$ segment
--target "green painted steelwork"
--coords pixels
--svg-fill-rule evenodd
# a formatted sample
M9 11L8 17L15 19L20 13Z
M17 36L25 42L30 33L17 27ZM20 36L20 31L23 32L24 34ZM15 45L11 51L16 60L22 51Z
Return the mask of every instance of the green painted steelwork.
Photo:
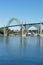
M8 26L14 21L16 21L17 25L21 23L20 22L17 18L14 18L10 19L10 20L6 26Z

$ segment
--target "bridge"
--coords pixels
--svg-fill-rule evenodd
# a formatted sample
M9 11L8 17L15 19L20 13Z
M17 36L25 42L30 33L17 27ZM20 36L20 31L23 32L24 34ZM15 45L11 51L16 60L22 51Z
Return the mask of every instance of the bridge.
M15 27L19 26L21 28L22 36L25 35L29 28L33 26L37 28L38 32L37 34L39 35L43 34L42 33L41 25L43 25L43 22L38 23L34 23L26 24L27 23L23 24L23 22L21 23L17 18L13 18L11 19L10 20L6 26L2 27L0 27L0 31L3 35L4 32L4 36L7 36L8 35L8 31L9 27ZM18 24L14 25L16 24L10 25L12 22L16 22Z

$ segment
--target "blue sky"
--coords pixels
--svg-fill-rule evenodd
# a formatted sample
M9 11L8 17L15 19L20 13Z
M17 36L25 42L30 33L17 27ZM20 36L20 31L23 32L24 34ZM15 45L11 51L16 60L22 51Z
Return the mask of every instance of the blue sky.
M28 23L34 23L42 21L43 23L43 0L0 0L0 26L3 26L7 24L10 19L14 17L14 18L18 18L20 21L21 23L23 20L24 24L25 22ZM17 22L12 23L15 24Z

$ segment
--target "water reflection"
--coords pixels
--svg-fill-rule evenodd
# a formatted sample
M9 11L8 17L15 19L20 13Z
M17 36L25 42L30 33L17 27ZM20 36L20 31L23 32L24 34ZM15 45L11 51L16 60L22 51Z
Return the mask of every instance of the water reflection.
M20 39L20 43L21 47L24 46L26 46L26 37L21 37Z
M37 40L38 46L43 47L43 37L39 36L37 36Z
M26 37L20 37L20 49L19 47L20 52L20 56L23 57L24 57L26 49L27 44L26 41Z
M38 54L40 58L40 62L42 62L43 58L43 37L39 36L37 36L37 49L38 47L37 51L38 49Z
M16 37L14 36L13 37L2 37L0 38L1 40L0 40L0 52L2 56L2 54L5 54L5 55L3 55L5 59L5 55L6 55L6 58L8 58L9 63L10 63L10 60L12 60L13 59L14 63L15 63L16 60L17 65L21 65L21 63L24 63L24 64L22 64L22 65L25 65L26 64L26 65L29 65L29 63L32 63L33 62L33 64L30 64L30 65L39 65L39 64L41 65L41 63L43 59L43 37L39 37L38 35L37 37L19 37L19 36L16 36ZM2 45L1 42L3 39L4 43ZM20 64L17 63L17 61L19 62ZM3 57L2 57L2 60L3 60ZM6 44L4 44L5 42ZM11 64L8 64L11 65ZM7 45L7 44L9 44ZM17 59L19 59L17 60ZM7 60L6 61L7 62ZM27 61L25 62L25 61ZM3 51L4 51L4 52ZM18 60L19 60L19 61ZM7 64L7 63L6 63ZM5 64L4 64L5 65Z
M8 44L9 40L9 37L8 36L4 36L3 40L4 42L4 43Z

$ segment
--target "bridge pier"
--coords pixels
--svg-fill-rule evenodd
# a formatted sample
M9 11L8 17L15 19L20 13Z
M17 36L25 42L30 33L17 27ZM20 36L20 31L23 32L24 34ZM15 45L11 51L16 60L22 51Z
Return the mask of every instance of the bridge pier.
M22 32L21 36L23 36L23 24L22 22L21 31Z
M42 31L41 27L42 23L40 21L40 37L42 35Z
M26 33L25 29L25 26L23 26L23 22L21 28L22 36L26 36L25 31Z
M41 26L42 25L40 21L38 32L38 35L41 36L42 35L42 31Z
M7 31L4 25L4 37L7 36Z

